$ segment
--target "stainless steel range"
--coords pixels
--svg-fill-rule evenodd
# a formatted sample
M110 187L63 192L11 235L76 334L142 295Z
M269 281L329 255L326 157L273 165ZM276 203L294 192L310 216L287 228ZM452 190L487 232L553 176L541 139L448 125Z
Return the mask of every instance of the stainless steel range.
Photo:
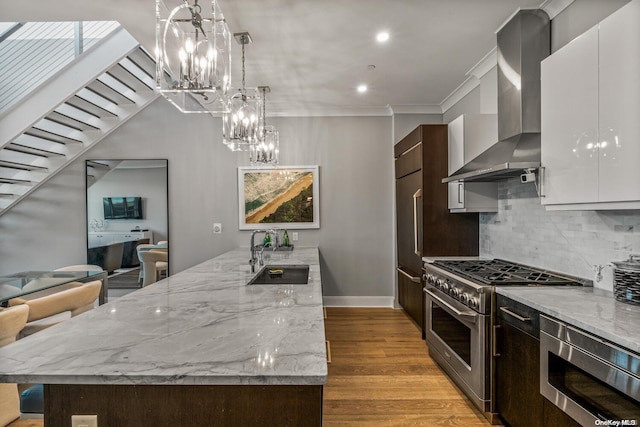
M425 299L425 333L430 355L450 376L478 408L484 412L488 419L492 419L491 352L493 320L492 308L495 304L494 286L588 286L591 282L498 259L493 260L436 260L432 263L424 263Z

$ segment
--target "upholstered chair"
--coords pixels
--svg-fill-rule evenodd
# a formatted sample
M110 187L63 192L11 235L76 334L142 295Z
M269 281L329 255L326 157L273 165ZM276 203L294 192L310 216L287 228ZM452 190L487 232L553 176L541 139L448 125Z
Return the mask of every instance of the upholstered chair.
M141 244L136 248L139 260L141 265L140 270L138 281L143 281L143 286L145 286L144 279L144 261L141 254L150 250L149 248L157 248L157 245L147 244ZM153 283L158 280L158 275L164 271L165 276L167 275L168 265L168 255L165 259L155 262L156 273L152 276L156 278L151 282L146 284ZM165 249L155 252L162 252L167 253ZM150 266L146 267L150 269ZM161 243L159 241L158 245Z
M101 281L98 280L86 283L74 282L77 287L75 287L38 298L28 300L20 298L14 298L9 301L9 306L26 305L29 307L29 313L28 322L20 334L21 338L27 336L51 326L60 322L65 319L60 318L59 314L69 312L71 317L78 315L93 308L95 300L98 298L102 285Z
M26 324L28 318L29 310L28 306L23 305L0 310L0 347L7 345L15 341L18 334ZM0 427L3 427L20 417L18 388L16 384L1 383L0 386Z
M168 265L168 253L165 251L147 250L145 251L140 251L139 255L143 265L143 287L153 283L155 283L158 279L158 271L166 270Z

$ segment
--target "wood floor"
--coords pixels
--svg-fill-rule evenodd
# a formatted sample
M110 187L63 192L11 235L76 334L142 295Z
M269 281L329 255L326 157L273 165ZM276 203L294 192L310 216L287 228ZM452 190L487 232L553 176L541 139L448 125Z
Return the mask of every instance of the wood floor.
M358 308L328 308L325 329L327 338L330 342L332 362L329 366L329 380L324 389L323 422L324 427L347 426L490 426L485 418L455 386L429 356L426 346L417 327L402 310Z

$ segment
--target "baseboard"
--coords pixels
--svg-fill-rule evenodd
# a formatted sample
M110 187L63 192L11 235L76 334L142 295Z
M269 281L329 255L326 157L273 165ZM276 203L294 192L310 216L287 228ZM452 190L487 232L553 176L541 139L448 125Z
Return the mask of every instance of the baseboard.
M323 303L325 307L377 307L394 308L394 297L390 296L323 296Z

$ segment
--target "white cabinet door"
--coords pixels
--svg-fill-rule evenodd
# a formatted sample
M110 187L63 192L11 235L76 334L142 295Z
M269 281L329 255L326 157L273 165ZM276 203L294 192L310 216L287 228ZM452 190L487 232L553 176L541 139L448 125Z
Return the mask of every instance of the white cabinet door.
M451 174L455 172L464 165L464 135L465 116L460 116L448 124L448 173ZM456 181L448 183L448 209L464 209L463 189L464 183Z
M640 1L633 1L604 20L600 24L599 39L600 71L599 78L600 95L599 106L600 157L599 170L599 198L600 202L633 201L640 201Z
M541 163L545 169L543 191L546 197L541 198L543 204L589 203L598 201L598 30L597 25L544 60L541 67L542 124L541 139Z
M449 150L448 171L451 175L491 145L497 142L497 115L461 115L448 124L449 133L448 148ZM448 207L452 213L481 212L494 212L498 211L497 202L497 183L481 183L456 181L448 183Z

